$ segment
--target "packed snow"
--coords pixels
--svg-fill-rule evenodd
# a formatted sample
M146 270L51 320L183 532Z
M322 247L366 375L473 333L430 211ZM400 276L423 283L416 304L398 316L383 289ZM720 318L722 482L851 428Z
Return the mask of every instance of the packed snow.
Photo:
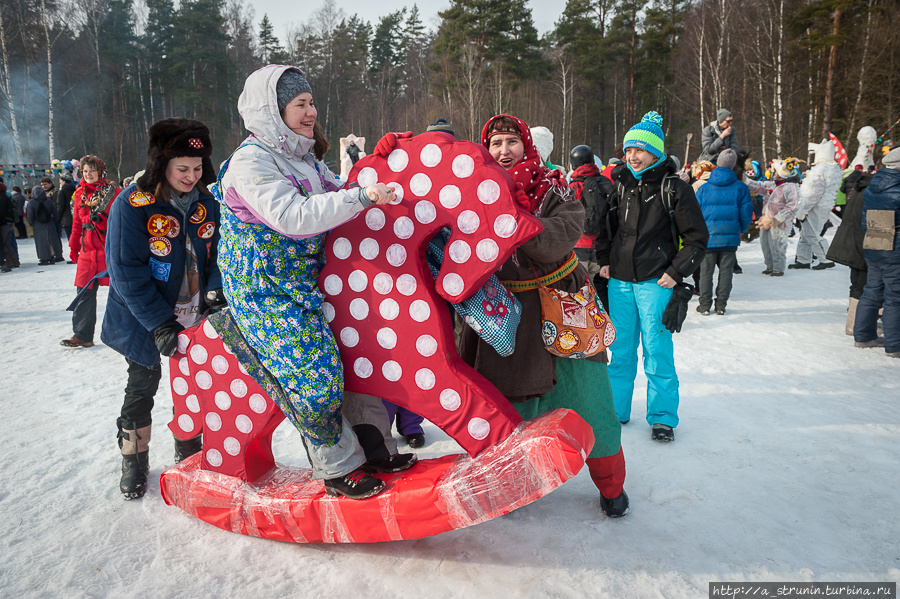
M21 598L214 597L480 597L705 598L710 581L897 581L900 577L900 409L900 362L878 349L857 349L844 331L849 281L847 267L820 271L788 271L782 279L764 276L759 242L742 245L737 255L745 274L736 275L726 316L702 316L692 308L675 342L682 401L675 443L652 442L643 416L646 381L639 373L632 421L622 429L631 512L622 519L605 518L586 469L551 494L504 517L430 538L377 544L307 545L275 542L225 532L162 502L158 475L173 464L172 436L167 427L173 408L166 372L154 409L150 489L142 500L124 502L118 490L120 459L114 436L126 378L125 358L101 344L89 349L65 350L58 341L71 335L71 315L64 310L74 296L74 265L38 266L32 241L18 241L23 267L0 276L2 400L0 404L0 513L0 596ZM296 431L285 421L274 436L277 461L302 466L307 461ZM420 459L461 452L457 444L430 424ZM107 291L100 292L101 319Z

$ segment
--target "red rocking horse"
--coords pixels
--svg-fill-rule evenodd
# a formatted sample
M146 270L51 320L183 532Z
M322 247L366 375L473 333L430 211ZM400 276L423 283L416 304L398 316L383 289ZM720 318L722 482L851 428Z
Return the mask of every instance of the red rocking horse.
M345 389L380 396L421 414L445 431L469 454L422 460L408 472L383 476L388 488L382 494L363 502L326 496L320 481L310 480L310 470L276 465L271 448L271 436L285 416L259 383L265 373L249 373L209 320L182 334L170 365L175 416L169 427L182 440L203 433L203 451L163 473L161 483L164 500L211 524L243 534L296 542L366 542L418 538L478 523L506 513L547 494L577 473L594 443L591 428L572 410L559 410L525 423L498 390L457 357L448 302L458 302L476 292L516 247L542 230L539 221L517 207L513 182L482 147L438 133L400 140L389 157L370 156L358 161L349 178L364 186L382 180L397 189L397 204L372 207L330 233L319 285L327 297L323 309L337 340L345 370ZM425 265L425 247L444 226L451 230L437 281Z

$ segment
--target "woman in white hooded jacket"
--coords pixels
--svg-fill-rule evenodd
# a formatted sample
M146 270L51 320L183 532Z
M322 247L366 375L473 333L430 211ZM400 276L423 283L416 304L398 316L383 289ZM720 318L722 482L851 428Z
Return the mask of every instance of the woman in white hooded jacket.
M276 399L287 417L302 434L315 478L323 479L327 493L361 499L381 492L385 484L366 472L394 472L413 466L415 454L396 454L396 444L390 436L386 412L379 398L344 392L340 354L322 309L323 296L318 288L327 232L348 220L373 203L383 204L395 199L394 191L380 182L363 189L355 186L348 188L321 161L329 146L316 120L317 113L310 87L301 70L294 67L270 65L249 75L237 104L245 126L252 133L221 168L220 200L223 204L219 261L224 291L239 328L266 368L281 383L286 399Z

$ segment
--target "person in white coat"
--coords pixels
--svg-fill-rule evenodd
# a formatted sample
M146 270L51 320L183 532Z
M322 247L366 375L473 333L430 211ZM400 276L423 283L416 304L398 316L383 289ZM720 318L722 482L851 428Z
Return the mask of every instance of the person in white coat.
M842 179L842 170L835 160L835 148L831 141L825 140L820 144L809 144L809 150L815 154L814 163L804 179L800 189L800 199L795 216L801 223L801 233L796 252L795 263L788 265L788 269L809 269L820 270L833 267L834 263L826 259L827 243L820 234L834 205ZM818 261L817 265L812 265L814 254Z
M279 381L284 397L273 397L289 421L300 431L312 466L313 478L322 479L328 494L360 499L382 492L385 484L368 472L396 472L414 465L416 454L397 454L383 403L379 398L344 392L342 369L336 343L322 308L324 297L318 288L327 232L352 218L372 203L383 204L396 199L395 191L380 182L364 188L345 186L322 161L329 145L318 123L312 91L301 70L294 67L270 65L254 72L247 79L237 105L249 135L220 171L221 231L219 262L225 295L238 326L266 369Z

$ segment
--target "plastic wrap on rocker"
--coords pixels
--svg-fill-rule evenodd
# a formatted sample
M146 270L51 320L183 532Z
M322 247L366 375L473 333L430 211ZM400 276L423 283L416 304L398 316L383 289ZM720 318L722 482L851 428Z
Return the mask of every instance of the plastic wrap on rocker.
M480 523L510 512L547 494L578 473L595 442L591 428L572 410L557 410L520 424L512 435L473 459L461 454L421 461L409 471L392 475L379 475L387 484L386 492L367 500L357 501L326 496L321 481L312 481L310 469L278 465L254 483L200 468L200 455L193 456L161 476L161 493L168 504L178 506L189 514L225 530L258 537L291 542L359 543L421 538Z

